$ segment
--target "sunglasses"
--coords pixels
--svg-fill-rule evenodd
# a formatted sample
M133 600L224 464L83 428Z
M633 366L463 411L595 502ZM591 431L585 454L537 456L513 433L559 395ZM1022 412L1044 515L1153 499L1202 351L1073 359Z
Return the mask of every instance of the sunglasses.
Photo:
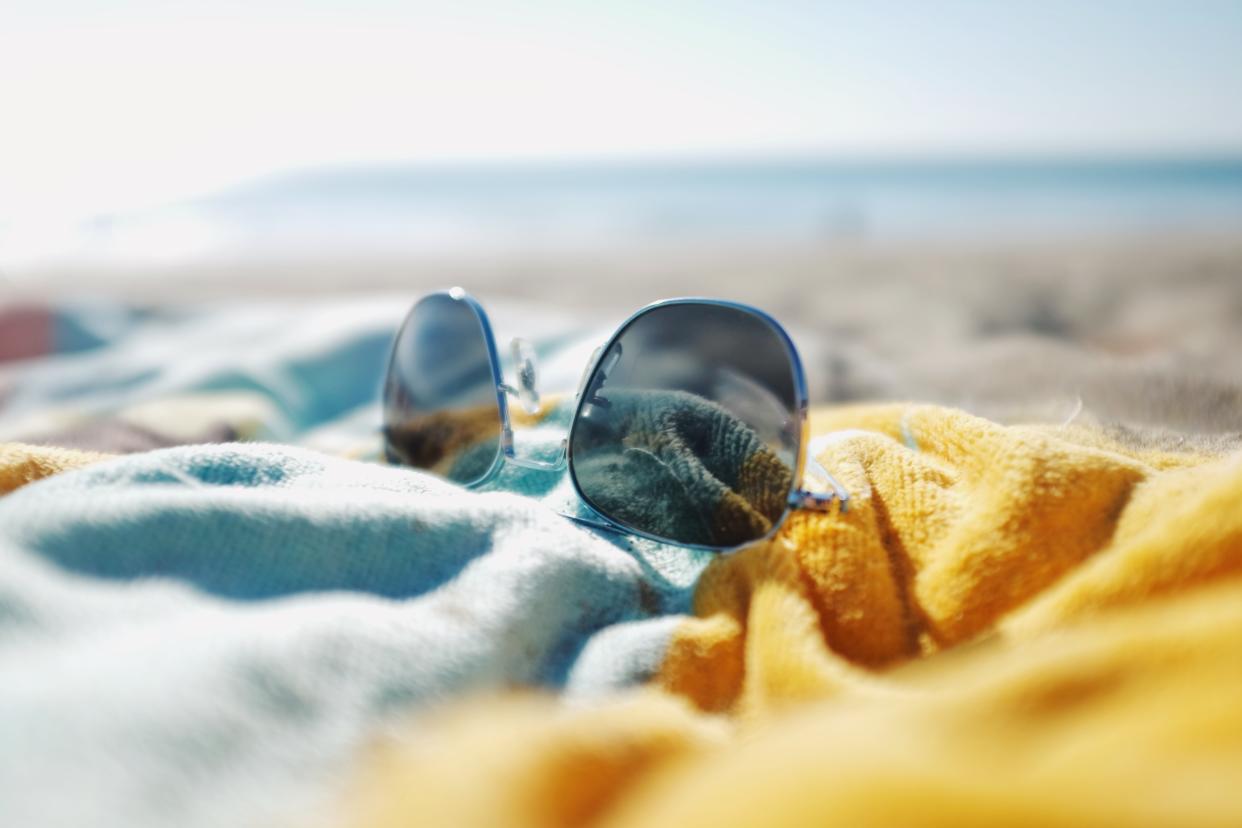
M427 295L412 307L395 338L383 388L384 450L390 462L430 470L466 487L478 486L492 479L506 463L557 472L565 469L589 516L567 515L591 526L690 547L727 552L773 535L792 510L846 509L849 494L807 454L807 393L801 360L787 332L765 312L742 304L706 299L669 299L642 308L627 319L591 358L576 395L568 432L550 456L534 457L518 453L514 430L537 426L550 408L541 402L536 387L535 350L526 340L514 339L511 348L513 384L505 379L488 315L475 299L459 288ZM808 472L826 482L829 492L811 491L802 485ZM509 398L517 399L521 411L511 410Z

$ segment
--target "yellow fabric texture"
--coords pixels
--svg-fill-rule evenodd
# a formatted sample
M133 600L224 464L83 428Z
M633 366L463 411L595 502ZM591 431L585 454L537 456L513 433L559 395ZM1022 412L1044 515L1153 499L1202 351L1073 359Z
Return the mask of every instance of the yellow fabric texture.
M0 443L0 495L6 494L28 483L62 472L107 459L108 455L54 447L34 446L16 443Z
M522 697L480 700L418 719L405 738L379 747L365 763L340 816L347 825L555 826L816 825L966 826L1071 824L1089 826L1242 825L1242 577L1242 458L1130 447L1086 427L1005 427L937 406L885 405L815 411L811 430L824 436L818 458L852 493L848 512L794 514L773 541L712 562L697 589L694 614L674 635L657 679L633 697L586 709Z

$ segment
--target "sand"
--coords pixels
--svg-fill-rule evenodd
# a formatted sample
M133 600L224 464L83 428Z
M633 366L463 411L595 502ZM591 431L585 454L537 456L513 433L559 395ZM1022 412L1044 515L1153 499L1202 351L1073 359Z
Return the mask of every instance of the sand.
M950 403L1002 421L1083 419L1141 432L1145 439L1184 439L1161 434L1167 429L1232 442L1242 430L1242 234L1234 233L1009 242L873 244L855 243L785 246L724 242L712 248L660 246L619 250L480 252L448 258L361 255L102 270L83 267L8 275L9 299L99 295L156 303L242 298L277 294L291 299L343 292L385 292L401 303L435 287L463 284L483 300L572 309L586 319L617 319L648 301L672 295L708 295L755 303L789 325L805 354L814 398L838 402L889 399Z

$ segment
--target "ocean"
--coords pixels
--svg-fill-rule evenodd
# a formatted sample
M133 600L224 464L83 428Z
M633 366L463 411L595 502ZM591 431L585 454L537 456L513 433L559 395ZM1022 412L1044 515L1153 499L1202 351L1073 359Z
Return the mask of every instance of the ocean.
M820 161L486 165L443 167L384 165L316 169L272 175L210 196L137 213L98 216L56 236L60 248L25 250L25 257L110 262L179 261L368 253L384 254L489 255L517 251L631 247L636 244L695 244L734 241L813 243L921 240L979 241L1188 231L1242 233L1242 158L1234 159L843 162ZM4 266L5 235L0 227L0 267ZM8 249L21 249L21 240L10 235Z

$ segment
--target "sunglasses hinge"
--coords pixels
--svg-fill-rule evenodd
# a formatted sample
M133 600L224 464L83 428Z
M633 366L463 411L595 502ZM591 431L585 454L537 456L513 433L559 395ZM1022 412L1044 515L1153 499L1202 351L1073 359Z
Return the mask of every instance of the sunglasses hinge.
M790 493L787 503L790 508L807 511L826 512L832 511L834 503L839 504L840 511L844 513L848 511L849 494L842 492L814 492L802 489L796 489Z

